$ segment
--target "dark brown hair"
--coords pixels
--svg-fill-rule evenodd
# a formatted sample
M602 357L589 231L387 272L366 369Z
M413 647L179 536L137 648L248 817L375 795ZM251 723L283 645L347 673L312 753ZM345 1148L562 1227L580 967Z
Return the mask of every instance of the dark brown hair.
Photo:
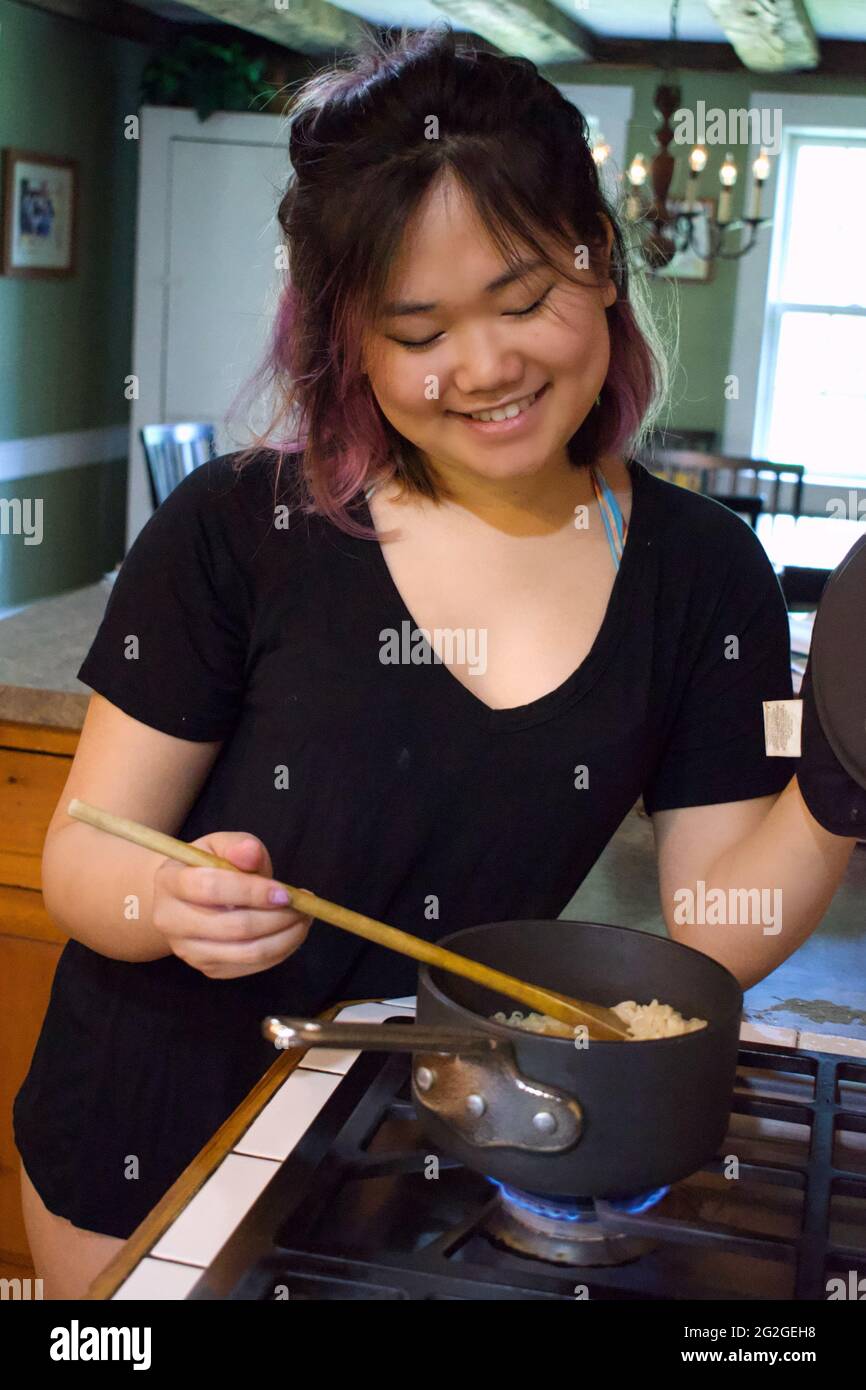
M576 467L633 445L662 393L665 366L631 300L627 251L615 211L603 194L583 115L525 58L503 56L462 44L450 28L437 25L396 40L365 39L356 54L307 80L290 107L293 176L278 209L289 263L267 357L250 383L256 391L267 382L277 400L267 430L237 458L242 468L263 444L283 455L294 453L299 504L353 534L371 535L346 509L368 483L397 477L406 489L435 498L439 495L419 450L396 431L382 413L362 372L361 352L365 326L376 320L408 219L436 178L450 171L469 193L493 240L510 266L519 258L521 243L550 264L543 238L587 246L591 265L616 283L617 299L607 312L612 356L599 403L568 443L569 457ZM609 265L606 218L614 232Z

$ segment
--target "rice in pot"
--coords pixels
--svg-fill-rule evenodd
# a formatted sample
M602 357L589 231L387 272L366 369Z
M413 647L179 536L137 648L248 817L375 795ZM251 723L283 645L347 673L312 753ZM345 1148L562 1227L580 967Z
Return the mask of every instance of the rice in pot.
M639 1004L632 1000L624 1001L612 1007L613 1011L628 1028L628 1041L638 1041L677 1036L706 1027L706 1020L695 1017L687 1020L669 1005L654 999L650 1004ZM574 1037L578 1030L538 1012L531 1012L525 1016L519 1011L515 1011L508 1017L503 1011L491 1015L491 1020L508 1026L547 1035L563 1037Z

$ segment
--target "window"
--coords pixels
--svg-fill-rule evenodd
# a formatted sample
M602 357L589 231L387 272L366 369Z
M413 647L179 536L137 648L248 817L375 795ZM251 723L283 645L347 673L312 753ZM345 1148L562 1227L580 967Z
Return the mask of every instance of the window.
M782 183L777 201L762 348L761 375L754 450L758 457L804 465L813 481L834 477L866 479L866 257L863 253L863 229L866 222L866 136L788 134L783 155Z

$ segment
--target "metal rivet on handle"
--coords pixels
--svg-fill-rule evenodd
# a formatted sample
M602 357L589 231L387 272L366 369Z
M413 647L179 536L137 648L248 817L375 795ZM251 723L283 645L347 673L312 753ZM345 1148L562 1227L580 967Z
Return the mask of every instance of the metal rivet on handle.
M423 1066L419 1066L416 1070L415 1075L415 1081L417 1086L420 1091L425 1092L429 1091L432 1087L436 1079L434 1071L427 1067Z
M486 1102L480 1094L472 1093L466 1097L466 1107L469 1113L477 1118L483 1115L487 1108Z
M533 1117L532 1123L535 1128L543 1133L551 1133L555 1131L557 1127L557 1122L555 1117L551 1112L545 1111L539 1111Z

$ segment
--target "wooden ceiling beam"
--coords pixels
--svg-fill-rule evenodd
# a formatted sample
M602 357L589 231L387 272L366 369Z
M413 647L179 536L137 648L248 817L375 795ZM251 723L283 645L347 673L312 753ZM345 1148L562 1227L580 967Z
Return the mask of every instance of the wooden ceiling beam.
M817 37L803 0L706 0L707 8L720 25L745 67L752 71L764 73L794 72L814 69L819 65L820 53Z
M639 70L661 69L668 65L685 70L728 72L746 70L731 44L681 41L672 47L666 40L648 40L584 35L580 25L565 21L582 36L579 41L590 57L569 53L565 59L539 58L539 65L550 66L560 62L580 62ZM17 0L22 4L124 38L155 45L170 43L184 26L149 12L123 0ZM811 74L830 77L858 78L866 69L866 44L860 42L822 39L819 60ZM299 48L282 21L282 14L273 9L270 16L279 22L268 35L259 34L276 50L292 49L320 57L345 51L353 41L321 43L321 47ZM218 35L221 22L241 31L256 32L240 13L244 0L224 0L222 16L214 12L220 0L185 0L213 18L211 37ZM501 51L508 51L481 32L470 35L482 46ZM299 12L301 0L290 0L289 11ZM271 8L254 3L259 16ZM235 17L230 19L227 11L235 11ZM322 5L322 9L333 10L334 6Z
M460 24L471 33L482 37L501 52L525 57L539 65L565 61L590 61L595 53L596 39L585 27L545 0L432 0L444 16Z
M101 32L147 44L161 44L177 32L175 24L124 0L17 0L22 4L58 17L85 24Z
M660 71L669 65L674 69L725 73L748 71L730 45L682 40L672 47L666 40L599 39L591 67L601 66ZM806 75L815 76L861 78L866 67L866 43L840 40L821 40L820 64Z
M214 19L276 42L298 53L312 55L329 55L349 50L362 32L362 22L354 15L322 0L271 0L270 4L258 0L184 0L189 5Z

